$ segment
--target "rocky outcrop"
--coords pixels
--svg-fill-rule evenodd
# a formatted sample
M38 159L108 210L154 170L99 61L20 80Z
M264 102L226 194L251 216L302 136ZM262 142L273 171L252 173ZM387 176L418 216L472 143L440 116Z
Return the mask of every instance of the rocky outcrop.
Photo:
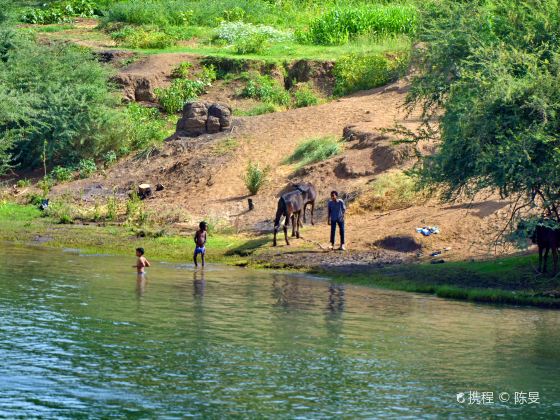
M148 77L143 75L139 75L131 73L120 73L113 78L112 81L121 87L125 101L151 102L155 102L156 98L154 90L162 85L162 79L157 76L152 76Z
M232 110L228 105L219 103L195 102L190 102L184 106L181 119L177 122L176 133L176 137L194 137L206 134L213 134L231 129L232 117Z

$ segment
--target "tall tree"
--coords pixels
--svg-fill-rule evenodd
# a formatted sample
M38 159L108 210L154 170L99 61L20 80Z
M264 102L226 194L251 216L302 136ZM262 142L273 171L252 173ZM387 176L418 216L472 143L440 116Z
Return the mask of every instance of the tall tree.
M421 176L425 183L442 187L449 199L461 194L474 194L485 189L495 189L504 197L518 196L526 206L538 206L560 221L560 14L558 0L477 0L468 2L445 0L435 2L425 9L418 47L415 54L418 73L413 79L408 101L410 107L421 105L423 109L423 122L426 127L437 125L438 129L422 131L437 135L440 145L436 154L423 160Z

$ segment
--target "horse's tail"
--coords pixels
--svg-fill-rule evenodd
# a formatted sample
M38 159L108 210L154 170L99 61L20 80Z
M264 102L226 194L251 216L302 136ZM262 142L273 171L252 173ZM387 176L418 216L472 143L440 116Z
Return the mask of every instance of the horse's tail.
M287 205L285 201L284 197L281 197L278 202L277 210L275 218L274 225L275 229L278 229L280 225L280 220L283 215L287 215Z

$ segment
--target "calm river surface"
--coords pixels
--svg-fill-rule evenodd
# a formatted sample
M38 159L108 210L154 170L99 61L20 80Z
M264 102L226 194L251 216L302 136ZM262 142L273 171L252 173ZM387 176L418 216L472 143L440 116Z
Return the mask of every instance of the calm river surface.
M215 266L196 272L188 265L153 262L146 284L137 285L133 258L90 256L41 248L14 247L0 242L0 417L89 417L126 416L140 418L206 417L359 418L435 417L482 418L497 416L528 418L558 418L560 414L560 311L488 306L445 300L428 296L349 286L337 286L309 277ZM493 392L493 403L479 404L476 393L470 406L468 391ZM500 393L508 393L508 402L499 402ZM463 403L457 402L459 392L465 392Z

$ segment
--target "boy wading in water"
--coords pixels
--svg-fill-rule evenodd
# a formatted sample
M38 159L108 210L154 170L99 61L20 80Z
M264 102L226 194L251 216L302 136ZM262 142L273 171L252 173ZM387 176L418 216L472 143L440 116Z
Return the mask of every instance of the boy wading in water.
M149 262L144 256L145 252L143 248L137 248L136 250L137 262L135 266L134 266L137 270L137 274L140 275L144 275L145 273L145 269L146 267L150 267L150 263Z
M338 198L338 191L331 191L331 199L328 203L328 223L331 227L330 241L331 245L331 249L334 249L335 240L336 232L336 227L338 224L340 235L340 240L341 244L339 250L345 250L345 228L344 217L346 209L345 204L343 200Z
M205 265L205 246L207 238L207 226L206 222L200 222L199 226L199 230L197 230L194 237L195 245L194 255L193 258L195 267L198 267L198 262L197 260L198 254L201 254L201 258L202 266L203 268Z

